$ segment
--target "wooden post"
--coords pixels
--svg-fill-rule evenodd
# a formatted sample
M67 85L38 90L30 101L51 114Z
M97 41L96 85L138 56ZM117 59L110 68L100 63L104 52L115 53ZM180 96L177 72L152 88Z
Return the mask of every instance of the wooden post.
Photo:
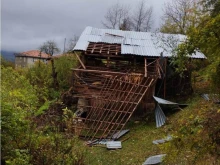
M107 67L109 67L110 57L108 55L107 60Z
M134 61L134 70L132 71L136 71L136 59L133 55Z
M147 61L146 57L144 58L145 64L145 75L144 73L145 76L143 77L147 77Z
M84 69L86 69L85 65L83 63L80 58L76 52L74 52L74 53L79 61L83 68Z
M166 69L167 63L167 59L165 57L164 64L164 100L166 96Z

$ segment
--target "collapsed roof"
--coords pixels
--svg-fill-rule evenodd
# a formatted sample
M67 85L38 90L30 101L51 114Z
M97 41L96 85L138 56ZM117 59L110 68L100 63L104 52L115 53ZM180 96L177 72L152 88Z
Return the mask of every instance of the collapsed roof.
M173 51L179 44L184 42L185 41L187 37L185 35L177 34L151 33L153 32L142 32L126 31L111 29L102 29L90 27L86 27L73 50L77 51L86 51L91 43L95 43L114 44L119 45L120 53L120 54L125 55L135 55L153 57L159 57L162 53L164 57L170 57L173 55ZM189 57L194 58L202 59L206 58L204 54L198 51L194 53Z
M139 114L149 113L152 108L154 108L155 101L153 99L158 79L165 79L167 59L163 57L171 57L173 51L178 45L186 40L186 36L177 34L174 35L170 34L125 31L109 29L100 29L91 27L87 27L83 32L73 50L76 51L82 51L82 56L78 56L77 52L74 52L79 62L80 66L73 69L73 88L76 93L76 97L79 98L77 106L76 117L74 123L75 134L86 139L89 139L91 144L98 139L118 139L113 135L117 132L123 130L126 124L139 107L140 111ZM159 118L160 121L159 126L165 122L165 115L161 116L162 112L157 110L156 113ZM206 58L203 54L198 51L190 57L200 59ZM164 84L164 91L166 89Z

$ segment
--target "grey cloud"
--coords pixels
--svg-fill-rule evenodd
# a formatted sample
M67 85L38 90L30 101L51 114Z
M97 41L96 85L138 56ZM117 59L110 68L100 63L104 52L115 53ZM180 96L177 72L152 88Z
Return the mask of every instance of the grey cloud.
M136 0L113 0L109 1L97 0L2 0L2 16L1 20L2 28L1 26L2 36L2 49L5 50L20 51L24 51L32 49L36 49L47 40L53 40L58 43L58 44L62 50L64 40L65 38L69 39L76 35L80 35L86 26L102 27L101 20L103 20L107 8L112 5L118 2L125 4L130 4L132 8L137 2ZM154 6L154 12L158 19L158 12L161 13L161 5L155 0L148 0L150 5ZM160 0L161 3L166 0Z

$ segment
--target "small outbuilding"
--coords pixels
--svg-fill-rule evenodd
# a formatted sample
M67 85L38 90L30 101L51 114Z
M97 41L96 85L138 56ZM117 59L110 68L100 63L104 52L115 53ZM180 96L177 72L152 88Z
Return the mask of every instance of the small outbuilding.
M15 53L15 66L16 68L21 67L29 67L33 65L36 61L40 61L46 63L48 58L50 58L48 57L50 56L45 53L38 50L32 50L28 51L19 53Z
M165 96L167 86L166 82L168 66L168 60L173 54L173 48L185 40L186 36L178 34L168 34L145 32L126 31L110 29L101 29L90 27L86 27L73 50L80 63L80 67L73 69L74 81L74 89L80 102L85 102L85 104L80 104L81 108L78 108L84 116L85 117L78 116L83 123L83 124L77 126L81 131L81 136L94 140L96 137L100 139L113 136L118 131L122 130L127 122L133 114L135 112L141 116L154 108L154 101L153 96L157 93L162 91L162 95ZM207 58L200 52L198 51L189 58L196 59L202 59Z

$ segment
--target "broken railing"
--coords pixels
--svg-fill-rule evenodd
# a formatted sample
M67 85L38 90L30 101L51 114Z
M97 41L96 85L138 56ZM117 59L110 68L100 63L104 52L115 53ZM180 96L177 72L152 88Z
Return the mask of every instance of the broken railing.
M112 139L115 133L122 130L130 118L140 102L144 96L148 91L149 88L153 86L156 81L156 78L150 77L145 77L141 74L116 72L95 70L79 69L73 69L75 78L75 82L74 84L76 91L79 93L78 97L82 99L87 100L88 104L81 105L80 111L85 111L78 114L84 113L87 114L83 117L79 116L75 118L75 123L74 128L78 135L89 140L109 138Z

